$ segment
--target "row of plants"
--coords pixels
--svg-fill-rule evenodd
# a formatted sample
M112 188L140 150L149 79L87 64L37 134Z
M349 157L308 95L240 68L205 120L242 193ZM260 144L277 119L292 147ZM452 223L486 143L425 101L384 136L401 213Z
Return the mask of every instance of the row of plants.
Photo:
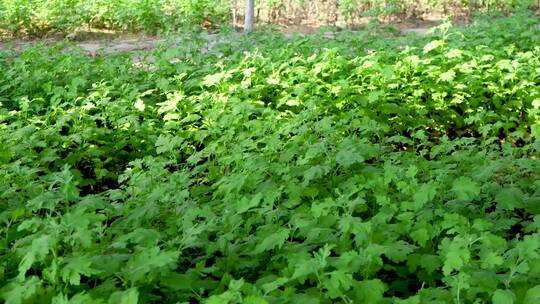
M0 29L12 35L42 36L51 33L66 33L82 29L95 29L118 30L137 32L142 31L154 33L174 31L181 28L194 27L214 28L229 24L232 15L231 8L242 11L245 2L226 0L66 0L1 0L0 5ZM537 0L493 0L441 1L351 0L315 1L293 0L256 0L257 15L261 20L269 22L300 22L307 19L316 20L322 25L334 25L339 18L352 25L362 17L396 16L412 18L420 18L427 13L462 14L472 14L478 12L511 12L524 9L538 8Z
M229 12L228 3L220 0L97 0L90 1L84 0L1 0L0 5L0 27L14 34L23 34L38 36L53 32L68 32L82 28L122 30L155 32L172 30L177 28L196 25L206 27L214 27L222 24L227 20Z
M237 37L201 55L199 51L204 41L193 36L190 44L174 47L167 44L135 65L130 54L90 58L61 44L53 48L39 46L19 52L0 52L0 287L0 296L5 303L511 303L531 304L540 302L540 31L533 16L521 15L477 24L469 28L453 28L446 22L426 38L405 37L383 38L376 32L340 33L332 40L323 36L289 37L271 33L256 33Z
M480 13L508 13L525 9L538 9L540 4L535 0L463 0L459 1L451 0L328 0L324 1L286 0L261 0L256 2L262 19L271 22L285 21L296 22L307 19L311 21L318 20L321 24L332 25L342 21L351 26L361 25L364 17L394 18L401 19L406 18L413 19L431 18L437 14L461 16L470 16Z

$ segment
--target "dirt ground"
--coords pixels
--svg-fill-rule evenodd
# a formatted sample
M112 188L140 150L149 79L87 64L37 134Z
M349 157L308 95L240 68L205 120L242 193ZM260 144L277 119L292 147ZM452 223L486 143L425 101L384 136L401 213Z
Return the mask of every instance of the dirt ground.
M156 48L160 44L166 41L166 37L146 35L142 34L127 34L123 33L92 31L80 31L71 34L65 37L53 37L37 39L26 39L22 38L0 41L0 50L14 49L20 51L37 44L42 43L46 45L52 45L66 39L73 42L75 47L79 47L88 53L89 56L95 56L100 54L130 52L141 51L150 51ZM322 32L324 37L331 39L335 34L330 28L323 32L322 31L320 27L314 27L307 25L293 25L273 27L287 37L297 33L304 35L309 35ZM415 33L420 36L424 35L429 28L436 25L436 22L427 22L423 24L415 23L402 23L395 27L401 34ZM207 34L202 37L207 40L208 44L201 49L202 53L212 48L217 42L218 34Z

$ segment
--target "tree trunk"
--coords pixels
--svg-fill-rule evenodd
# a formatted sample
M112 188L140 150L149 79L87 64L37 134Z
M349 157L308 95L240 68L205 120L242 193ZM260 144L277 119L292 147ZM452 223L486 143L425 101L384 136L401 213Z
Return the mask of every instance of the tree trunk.
M254 14L254 12L255 0L246 0L245 15L244 32L249 32L253 30Z
M237 23L237 0L233 0L232 5L232 24L234 29L236 29Z

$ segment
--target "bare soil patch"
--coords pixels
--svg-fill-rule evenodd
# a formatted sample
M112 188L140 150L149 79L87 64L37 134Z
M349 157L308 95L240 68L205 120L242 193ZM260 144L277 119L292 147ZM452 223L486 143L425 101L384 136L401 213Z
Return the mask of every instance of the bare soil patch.
M144 51L149 51L153 50L160 44L168 40L163 36L157 36L119 32L104 30L87 29L76 31L67 35L52 35L48 37L40 38L7 38L0 33L0 50L4 50L13 49L17 51L40 44L51 46L60 42L67 41L72 42L73 47L82 49L90 56L96 56L104 54ZM340 31L343 28L337 27L322 26L320 21L306 19L298 24L282 22L276 25L268 25L261 28L269 27L282 33L288 38L295 34L308 35L322 33L324 37L331 39L336 31ZM439 24L442 21L434 17L433 20L422 19L412 20L413 19L399 20L388 20L380 24L383 26L389 26L395 28L399 33L404 34L414 33L420 36L425 35L428 29ZM202 37L207 40L207 44L200 49L201 53L206 52L214 47L219 42L216 34L207 34ZM367 29L366 19L363 24L350 27L342 27L354 30Z

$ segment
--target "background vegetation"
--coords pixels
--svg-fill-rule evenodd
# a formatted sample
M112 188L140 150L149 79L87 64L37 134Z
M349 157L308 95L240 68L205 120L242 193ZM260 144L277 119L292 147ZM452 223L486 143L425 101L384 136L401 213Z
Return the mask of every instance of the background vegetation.
M224 24L230 13L228 4L218 0L77 0L1 0L0 5L0 26L12 33L24 33L32 35L42 35L51 31L68 31L82 27L102 29L156 32L185 26L196 25L209 27Z
M244 0L75 0L0 0L0 28L9 33L19 35L41 36L51 32L66 32L82 28L154 32L175 30L179 28L193 25L205 28L214 28L224 25L231 25L232 8L236 8L239 19L242 15ZM258 0L256 12L259 20L271 23L314 23L318 26L327 25L336 25L338 21L343 25L355 26L364 24L367 16L382 18L423 18L433 14L442 15L470 16L475 13L484 12L503 12L507 13L526 8L539 8L538 0L414 0L318 0L314 1L296 0Z
M286 20L296 22L306 19L324 21L328 24L334 24L339 20L352 24L367 16L385 18L409 18L416 19L441 14L446 15L469 16L481 12L509 12L538 5L538 0L320 0L316 1L294 0L259 0L258 6L261 18L271 22L282 21Z

